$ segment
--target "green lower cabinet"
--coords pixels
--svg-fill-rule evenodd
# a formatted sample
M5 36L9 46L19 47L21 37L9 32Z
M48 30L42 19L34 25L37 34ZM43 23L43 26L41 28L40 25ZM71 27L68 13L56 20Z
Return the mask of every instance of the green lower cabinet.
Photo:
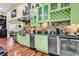
M38 35L36 35L35 38L35 47L37 50L41 50L41 43L40 39Z
M22 43L22 39L21 34L20 36L18 32L17 37L17 42L21 44Z
M46 35L35 35L35 45L36 49L42 52L47 53L48 53L48 36Z
M28 34L26 34L26 43L25 41L26 45L26 46L30 47L30 35Z
M26 34L26 36L24 36L17 34L17 42L21 44L22 45L29 47L30 47L30 38L29 34Z
M48 53L48 37L49 36L45 35L41 37L41 41L42 47L42 51Z

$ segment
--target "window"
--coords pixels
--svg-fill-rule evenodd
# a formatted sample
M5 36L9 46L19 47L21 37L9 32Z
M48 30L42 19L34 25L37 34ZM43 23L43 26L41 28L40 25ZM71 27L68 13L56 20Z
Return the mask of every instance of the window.
M70 3L61 3L61 8L64 7L70 6Z
M57 3L51 3L51 10L53 10L57 9Z
M32 5L32 8L34 8L34 5Z

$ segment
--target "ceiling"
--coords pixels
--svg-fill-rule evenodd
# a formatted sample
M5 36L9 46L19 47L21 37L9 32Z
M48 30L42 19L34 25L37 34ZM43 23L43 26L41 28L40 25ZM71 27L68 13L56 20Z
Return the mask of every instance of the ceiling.
M0 3L0 13L5 13L13 7L21 3Z

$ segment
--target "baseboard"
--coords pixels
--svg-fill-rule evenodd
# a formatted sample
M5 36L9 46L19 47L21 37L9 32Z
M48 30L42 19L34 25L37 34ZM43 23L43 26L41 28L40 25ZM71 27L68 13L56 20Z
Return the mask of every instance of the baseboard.
M49 56L58 56L60 55L49 53L48 52Z
M29 47L33 50L36 50L36 48L33 48Z

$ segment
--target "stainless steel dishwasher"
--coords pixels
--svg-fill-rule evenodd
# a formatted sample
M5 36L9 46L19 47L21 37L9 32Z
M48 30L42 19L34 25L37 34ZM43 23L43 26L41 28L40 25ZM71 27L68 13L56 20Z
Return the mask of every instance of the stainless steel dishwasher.
M32 33L30 35L30 48L31 48L35 50L35 35L36 34Z
M59 36L50 34L48 36L48 51L49 55L51 55L56 56L54 55L58 56L60 53L60 43Z

